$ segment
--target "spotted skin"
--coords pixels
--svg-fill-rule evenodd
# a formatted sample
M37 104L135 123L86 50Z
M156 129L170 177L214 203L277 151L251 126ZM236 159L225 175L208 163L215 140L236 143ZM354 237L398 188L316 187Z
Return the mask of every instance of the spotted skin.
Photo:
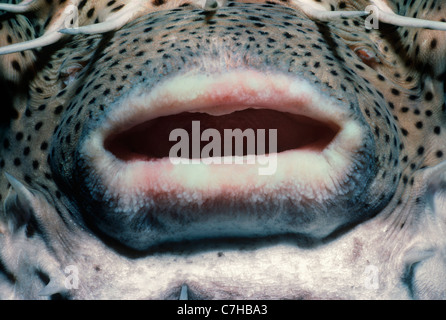
M382 25L376 31L364 29L364 18L338 20L326 23L310 20L291 1L234 1L210 15L187 1L149 1L143 15L111 34L67 36L59 43L39 50L0 56L0 68L4 83L12 90L11 104L1 106L5 114L12 115L0 132L0 200L2 203L3 226L0 228L0 298L43 298L38 295L45 286L64 278L65 266L74 265L80 268L84 280L78 289L70 290L57 285L44 298L106 298L128 296L129 297L174 298L182 283L187 282L196 298L247 297L249 298L291 297L291 298L402 297L404 298L446 297L446 287L431 286L432 281L421 268L421 277L409 281L409 268L392 265L411 252L406 245L425 241L423 226L429 199L437 199L425 179L434 179L436 175L428 173L442 164L446 154L444 81L446 72L444 32ZM366 261L375 259L381 269L395 269L386 273L378 292L351 290L351 294L341 285L334 290L334 296L321 293L305 281L297 282L293 290L280 292L281 283L268 285L269 290L254 290L252 296L244 296L241 289L216 288L221 295L201 288L193 277L170 281L171 289L165 290L154 285L145 287L130 271L144 256L153 266L136 267L147 273L147 279L158 279L155 270L163 270L156 260L161 257L138 253L117 245L85 220L84 211L100 211L105 202L89 201L85 192L85 169L89 165L80 161L79 148L92 129L97 127L114 102L130 92L135 83L147 83L149 87L178 73L187 72L196 68L210 73L230 67L297 74L349 107L349 116L369 127L369 137L363 143L374 165L365 178L371 180L364 196L352 195L351 210L359 213L356 228L350 226L346 236L327 241L335 253L343 243L347 248L339 254L346 260L340 265L358 264L359 275ZM0 47L41 36L69 3L50 1L33 14L3 16L0 21ZM439 1L387 1L393 11L404 16L443 21L446 19L446 5ZM78 1L79 25L103 22L110 15L124 9L130 1ZM3 174L8 173L32 192L25 198L33 204L31 209L23 209L23 200L11 204L6 200L17 188ZM367 1L314 1L329 10L360 10L371 4ZM326 260L327 248L315 249L315 258L292 252L310 265ZM130 276L129 281L113 290L105 283L120 274ZM231 266L232 252L222 253L224 246L216 245L221 264ZM441 249L444 227L428 224L440 240L430 241ZM378 246L369 242L377 237L377 230L385 229ZM434 262L431 273L441 273L445 266ZM12 214L23 215L28 219L9 218ZM192 262L199 265L197 257L192 254ZM283 252L272 249L268 256ZM241 252L242 258L255 259ZM13 258L21 252L18 262ZM352 235L352 227L359 236Z

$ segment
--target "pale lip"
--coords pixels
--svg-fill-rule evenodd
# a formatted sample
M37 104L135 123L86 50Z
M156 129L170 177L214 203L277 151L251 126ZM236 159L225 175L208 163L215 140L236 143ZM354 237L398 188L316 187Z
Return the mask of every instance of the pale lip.
M349 117L345 104L336 99L324 96L306 81L279 74L265 74L250 70L230 72L218 75L180 75L167 80L148 92L143 86L136 88L127 96L116 102L98 129L94 131L83 146L82 152L96 170L100 178L112 194L154 194L168 192L198 191L215 194L222 193L229 188L243 193L251 186L257 189L263 187L268 189L277 185L285 186L291 182L295 191L310 198L325 197L324 193L332 194L342 191L336 177L346 177L352 169L352 159L363 143L363 131L359 123ZM259 175L260 163L240 165L196 164L173 164L168 158L155 161L137 161L127 162L120 160L104 148L104 140L112 134L116 134L149 120L164 116L187 112L200 112L215 115L227 114L238 110L242 108L265 108L305 116L339 128L339 132L330 144L321 152L313 152L309 150L292 150L277 154L277 170L271 175Z

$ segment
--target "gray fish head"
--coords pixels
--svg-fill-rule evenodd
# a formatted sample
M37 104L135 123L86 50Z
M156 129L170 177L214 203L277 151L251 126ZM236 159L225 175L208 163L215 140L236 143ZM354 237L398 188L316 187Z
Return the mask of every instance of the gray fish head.
M401 132L390 112L385 96L370 83L375 76L339 35L328 38L329 29L309 19L297 10L277 5L268 5L268 15L260 18L253 13L264 9L265 5L234 4L212 16L194 8L177 11L156 12L140 18L100 43L99 39L80 40L104 46L67 89L74 91L53 140L50 161L57 180L74 203L80 219L127 246L141 251L163 243L210 238L239 237L243 238L288 235L318 241L376 215L388 204L398 186L401 177L400 160ZM238 155L233 147L225 150L224 145L232 142L245 144ZM241 129L241 140L234 137L234 129ZM225 140L225 130L232 131L233 137ZM292 21L294 28L283 29ZM265 153L258 152L264 144Z
M432 298L445 297L444 278L445 262L444 157L446 153L444 87L446 70L444 26L445 8L439 1L383 1L190 1L137 0L129 2L109 1L51 2L37 1L11 6L0 4L0 10L16 10L0 19L0 75L12 89L14 109L9 123L0 133L0 299L9 290L12 297L131 298ZM379 18L369 8L378 8Z

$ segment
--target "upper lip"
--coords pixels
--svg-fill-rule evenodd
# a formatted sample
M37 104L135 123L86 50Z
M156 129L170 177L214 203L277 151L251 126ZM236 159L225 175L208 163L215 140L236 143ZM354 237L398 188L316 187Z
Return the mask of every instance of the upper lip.
M116 134L146 121L164 116L178 114L184 112L202 112L212 115L224 115L241 109L239 106L270 109L304 116L321 121L333 127L343 127L350 119L343 102L321 95L315 87L304 80L279 74L273 75L265 75L256 71L227 72L218 76L202 75L191 75L187 74L168 79L149 91L143 86L135 89L130 95L115 103L116 107L112 109L105 119L101 124L100 133L104 139L111 134Z

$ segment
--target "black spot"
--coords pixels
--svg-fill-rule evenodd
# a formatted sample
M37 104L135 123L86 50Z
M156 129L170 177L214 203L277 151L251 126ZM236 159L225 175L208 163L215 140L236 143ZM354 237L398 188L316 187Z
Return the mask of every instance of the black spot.
M35 130L38 131L40 130L43 125L43 121L42 123L41 121L37 123L34 127Z
M87 17L90 18L93 16L95 9L96 8L91 8L87 13Z
M400 91L394 88L392 88L391 91L392 94L396 96L399 96L400 95Z
M408 180L408 178L409 177L405 176L403 178L403 183L406 184L407 184Z
M48 149L48 143L46 142L42 142L41 146L40 144L40 148L43 152L44 151Z
M55 96L59 97L63 96L66 92L66 90L62 90Z
M2 273L10 283L15 283L17 280L15 276L12 272L7 269L3 261L0 258L0 273Z
M67 293L55 293L57 294L53 294L50 296L50 300L70 300L70 295L69 297Z
M48 274L38 269L34 272L36 272L36 274L43 283L45 286L50 282L50 278Z
M21 72L21 67L19 63L15 60L13 60L11 64L12 64L13 69L18 72Z
M423 148L425 147L420 146L417 151L418 155L422 155L423 154L425 149Z
M20 166L21 165L21 161L20 158L15 158L13 162L15 166Z
M63 105L60 105L56 107L54 111L54 114L59 115L63 110Z
M8 139L4 139L6 140L3 140L3 148L8 149L9 149L10 144Z
M437 42L438 44L437 39L433 39L430 44L430 48L433 49L435 49L437 46Z
M83 0L79 3L78 8L80 10L84 7L87 2L87 0Z
M116 12L122 9L125 5L123 4L121 5L120 5L111 10L112 13Z
M425 98L426 101L431 101L433 98L433 93L429 91L429 92L426 93Z

